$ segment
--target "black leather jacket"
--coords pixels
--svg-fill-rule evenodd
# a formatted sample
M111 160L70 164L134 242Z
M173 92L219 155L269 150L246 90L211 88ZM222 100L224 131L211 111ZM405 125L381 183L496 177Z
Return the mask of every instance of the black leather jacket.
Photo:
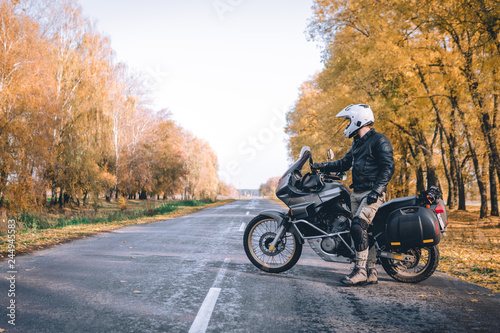
M350 187L356 192L361 192L370 190L374 190L380 195L387 191L387 185L393 175L395 165L393 157L393 149L389 140L386 136L372 129L361 138L354 140L350 150L343 158L332 162L325 163L325 171L330 171L334 172L347 171L352 168L353 183Z

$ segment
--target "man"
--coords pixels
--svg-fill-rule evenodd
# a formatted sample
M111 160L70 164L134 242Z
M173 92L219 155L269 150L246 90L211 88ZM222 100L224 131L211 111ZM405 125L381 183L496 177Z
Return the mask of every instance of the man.
M338 172L352 170L353 192L351 196L351 209L353 217L350 232L355 244L356 255L355 264L350 274L340 281L349 286L357 285L374 284L378 283L377 272L375 268L376 256L374 246L370 250L367 231L380 205L384 202L388 183L394 172L393 148L388 138L370 127L374 122L374 116L370 106L362 104L356 104L344 108L336 117L349 119L350 121L344 132L345 137L354 138L350 151L342 158L332 162L314 163L311 168L329 172Z

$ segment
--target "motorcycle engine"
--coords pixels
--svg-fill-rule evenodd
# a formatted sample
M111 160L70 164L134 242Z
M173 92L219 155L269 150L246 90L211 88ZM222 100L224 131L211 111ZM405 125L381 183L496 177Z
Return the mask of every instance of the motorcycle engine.
M316 226L328 233L333 233L345 231L349 230L349 219L343 215L336 214L332 214L327 211L319 211L315 218L313 222Z
M349 231L349 219L342 215L331 215L327 213L323 212L319 212L316 218L317 218L318 226L330 234L345 231ZM341 236L349 245L349 234L344 234L344 235L325 238L321 241L321 246L322 250L328 253L334 254L347 255L351 255L349 250L344 243L340 238Z

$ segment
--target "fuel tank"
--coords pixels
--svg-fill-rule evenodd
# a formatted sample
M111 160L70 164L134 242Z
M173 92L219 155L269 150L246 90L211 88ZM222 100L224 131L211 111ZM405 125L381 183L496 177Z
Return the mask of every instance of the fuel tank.
M323 202L327 202L333 199L340 197L344 200L350 209L350 196L349 191L345 185L341 183L336 182L325 183L324 189L318 193L320 198Z

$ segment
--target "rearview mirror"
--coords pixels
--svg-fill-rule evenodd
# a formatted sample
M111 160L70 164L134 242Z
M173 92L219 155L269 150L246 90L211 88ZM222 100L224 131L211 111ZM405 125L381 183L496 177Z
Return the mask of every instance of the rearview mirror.
M328 160L333 160L335 155L334 154L333 150L330 148L329 150L328 148L327 154Z

